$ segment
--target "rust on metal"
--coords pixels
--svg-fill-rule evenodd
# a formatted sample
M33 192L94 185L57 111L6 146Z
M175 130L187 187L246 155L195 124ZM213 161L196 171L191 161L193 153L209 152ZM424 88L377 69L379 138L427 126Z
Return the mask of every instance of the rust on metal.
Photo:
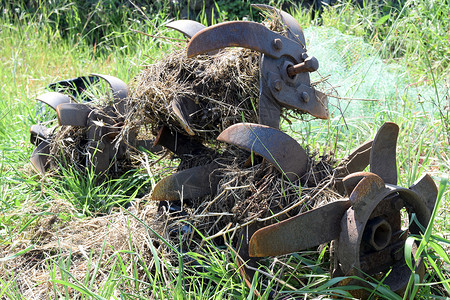
M191 115L200 110L200 107L193 101L185 97L175 98L172 102L172 108L178 120L183 128L190 136L194 136L195 134L191 127Z
M56 112L57 111L59 125L64 126L64 125L77 126L86 126L88 117L92 110L89 106L85 104L73 103L64 103L57 106Z
M302 62L296 65L290 66L287 68L287 72L290 77L292 77L298 74L308 72L312 72L317 71L319 67L319 63L317 59L314 57L309 57Z
M279 58L284 55L291 57L293 60L298 61L301 59L301 54L305 52L299 44L279 34L272 31L259 23L248 21L230 21L210 26L200 31L192 37L187 48L187 56L192 57L207 53L213 50L217 50L229 47L242 47L260 52L274 58ZM274 40L278 40L279 47L274 46Z
M70 97L61 93L55 92L49 92L44 94L43 94L36 97L37 100L46 104L55 110L59 104L66 103L70 103L72 102Z
M281 107L297 110L303 113L308 113L317 118L327 119L329 115L328 108L328 99L326 95L317 91L311 86L309 73L317 70L319 66L317 59L306 54L303 32L293 17L286 13L265 5L255 5L259 9L276 13L280 16L283 24L287 27L288 37L272 31L259 23L242 21L227 22L208 27L200 31L192 37L187 48L187 56L191 57L209 52L213 50L229 47L242 47L261 52L260 87L259 104L259 123L275 128L279 127Z
M372 150L370 156L370 171L381 177L385 183L393 184L397 184L396 150L396 146L399 129L398 125L390 122L385 122L378 131L373 141Z
M349 200L339 200L275 224L262 228L255 232L250 241L249 255L259 257L286 254L306 249L333 240L336 245L336 269L332 274L358 276L363 278L367 275L375 275L381 272L389 275L382 281L395 292L402 293L408 283L410 271L404 261L404 244L408 234L420 234L422 228L427 227L437 196L437 188L430 175L424 175L409 188L402 188L383 181L381 175L391 182L396 181L395 164L392 164L392 159L382 160L381 155L373 153L380 150L382 154L395 158L395 148L398 131L395 124L387 123L381 127L374 141L366 143L353 152L340 166L339 172L345 175L347 163L352 162L351 170L360 170L365 168L369 162L378 166L370 166L380 173L358 172L348 174L341 183L349 195ZM410 215L414 213L421 226L412 222L407 230L402 229L401 210L405 207ZM415 262L416 271L423 275L424 270L421 258ZM350 279L343 284L362 285L357 279ZM362 289L351 293L360 297L368 297Z
M39 144L37 146L34 150L32 154L30 159L35 170L42 175L44 175L47 167L48 156L50 155L49 143L48 142L44 140Z
M306 172L309 159L305 151L295 140L285 133L274 128L260 124L242 123L230 126L219 135L217 139L259 154L272 164L290 180L293 181L303 176Z
M438 190L436 185L434 181L429 174L424 174L416 181L412 184L414 185L408 188L420 195L424 200L426 205L430 212L432 212L435 206L438 193Z
M251 237L249 247L249 253L250 257L258 257L282 255L314 247L338 238L340 234L340 224L341 218L344 213L350 206L349 200L338 200L328 204L275 224L260 229Z
M186 155L194 155L203 152L208 152L207 148L195 139L189 137L176 132L172 133L168 127L164 126L159 130L156 140L155 138L154 146L160 145L168 149L179 156Z
M162 179L157 183L152 192L151 199L158 201L173 201L177 200L198 198L215 192L218 181L218 175L213 172L219 167L215 162L207 165L195 167L178 172Z
M206 28L206 26L198 22L190 20L175 20L177 21L170 22L165 25L165 27L173 29L178 31L188 38L192 38L196 33L205 28Z
M286 12L268 5L264 4L251 4L251 6L264 11L269 12L273 14L277 17L279 16L281 21L284 25L287 32L289 38L299 43L304 48L306 44L305 42L305 38L302 30L296 19L293 16Z

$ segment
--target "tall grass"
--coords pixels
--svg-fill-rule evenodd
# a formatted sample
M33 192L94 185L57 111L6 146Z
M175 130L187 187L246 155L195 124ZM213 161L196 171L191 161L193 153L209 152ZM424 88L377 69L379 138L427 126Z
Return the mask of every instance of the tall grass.
M11 261L19 256L32 253L32 246L14 252L14 243L22 241L24 233L31 232L50 206L62 200L71 206L57 215L62 221L109 213L114 206L122 206L136 199L140 186L145 187L149 178L140 178L135 175L96 185L94 176L83 177L67 169L64 178L53 179L41 178L31 172L28 159L33 148L29 141L29 126L37 121L34 99L48 83L93 72L111 74L128 82L142 68L174 47L171 41L155 37L161 35L181 38L179 34L165 30L162 26L168 19L165 13L144 16L134 5L112 10L99 1L87 15L96 22L89 25L81 15L80 8L71 2L50 2L52 6L41 6L31 15L22 6L16 15L2 14L0 22L0 74L3 82L0 86L0 248L12 246L13 251L0 262ZM200 299L217 298L250 299L255 296L244 284L239 275L235 252L207 241L204 254L173 250L179 261L195 260L196 264L173 266L150 242L149 249L139 248L129 237L127 250L115 251L113 255L105 255L109 244L105 238L99 256L92 252L60 255L61 251L45 259L51 271L49 281L53 294L41 296L54 298L137 299L157 298ZM424 257L429 270L423 283L409 286L407 297L444 297L449 295L449 262L448 258L450 222L445 215L450 206L450 195L445 183L450 170L448 110L444 107L450 96L437 89L432 99L435 110L417 110L417 102L424 99L394 97L387 99L387 109L375 112L365 119L357 118L348 119L345 127L337 117L328 121L301 124L299 136L304 144L322 154L330 149L343 155L361 142L371 137L385 120L396 121L401 127L398 150L399 185L408 186L424 172L430 173L437 179L442 178L437 208L433 214L432 222L423 237L412 237L421 244L417 254ZM355 6L348 1L340 1L336 6L324 9L321 21L323 25L337 28L342 32L362 37L373 44L383 57L403 64L412 72L411 83L442 85L448 77L449 46L447 38L449 10L448 1L419 1L405 1L403 5L384 7L368 2L366 7ZM341 298L351 298L348 288L334 285L345 278L330 278L327 252L325 247L322 252L305 252L292 255L287 266L290 272L271 273L271 269L264 269L252 283L252 289L259 289L264 282L281 290L281 295L288 293L307 298L335 296ZM25 298L23 287L13 270L5 270L6 277L0 279L0 297L11 299ZM86 260L89 267L81 281L73 274L72 261L75 257ZM391 299L395 296L381 284L373 288L374 297ZM304 27L311 26L311 15L304 12L296 15ZM301 286L294 290L274 279L267 279L267 274ZM108 275L103 283L96 279L100 273ZM150 236L153 229L140 219ZM146 256L147 252L152 254L151 265ZM170 245L163 237L159 237L162 244ZM129 219L137 219L130 210ZM270 298L267 291L261 298ZM147 33L143 36L133 29Z

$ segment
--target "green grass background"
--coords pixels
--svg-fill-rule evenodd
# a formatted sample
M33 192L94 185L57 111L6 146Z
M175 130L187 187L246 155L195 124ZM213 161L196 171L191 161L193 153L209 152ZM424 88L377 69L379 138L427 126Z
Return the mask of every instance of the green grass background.
M333 99L331 120L295 123L289 128L302 144L323 153L332 150L341 158L361 142L373 137L380 125L389 120L400 125L397 160L400 186L409 186L424 172L431 174L440 189L439 206L433 215L433 222L424 237L416 237L422 242L419 254L425 258L428 269L424 283L411 287L405 298L450 297L450 278L449 274L450 194L446 185L450 168L450 107L449 87L450 83L450 5L449 1L368 1L364 7L342 0L332 7L325 7L320 18L312 20L309 11L292 11L294 15L305 30L311 54L320 59L320 76L330 76L329 81L341 98L375 99L379 101ZM68 170L64 180L41 179L31 171L29 160L33 147L29 142L29 127L38 121L35 98L48 83L93 72L114 75L127 82L146 65L153 62L178 45L156 36L182 37L178 33L165 29L163 25L172 17L164 2L157 8L126 4L117 9L115 1L99 1L83 9L72 1L38 2L37 8L29 9L22 3L2 1L0 27L0 247L10 247L20 233L30 229L56 197L75 204L76 210L62 213L60 217L68 220L107 211L112 204L129 202L137 195L132 189L140 179L134 175L96 187L93 178L82 178ZM249 299L254 296L241 282L235 266L227 266L228 252L210 245L209 267L201 274L192 269L170 267L161 257L156 260L171 274L170 285L157 274L147 274L146 281L139 286L136 273L121 273L114 268L99 270L111 275L106 283L90 284L92 273L87 282L75 282L69 271L70 260L62 258L47 261L64 275L49 282L55 291L53 298L70 298L69 289L81 298L145 299L150 293L155 298L179 298L210 299L226 298ZM331 279L322 263L323 255L316 255L314 262L306 255L293 258L300 271L294 274L305 284L296 293L312 298L333 293L349 298L344 288L333 286L337 279ZM0 279L0 298L17 299L25 298L12 272L4 272L9 276ZM217 22L236 18L225 4L217 7ZM391 299L394 295L380 285L374 291L374 297ZM31 250L26 249L0 259L0 269L3 261L10 260ZM121 264L120 255L114 259L118 269L130 267ZM41 210L26 210L30 202ZM253 11L247 15L251 20L257 13ZM142 31L149 35L138 34L134 30ZM259 286L256 279L252 286Z

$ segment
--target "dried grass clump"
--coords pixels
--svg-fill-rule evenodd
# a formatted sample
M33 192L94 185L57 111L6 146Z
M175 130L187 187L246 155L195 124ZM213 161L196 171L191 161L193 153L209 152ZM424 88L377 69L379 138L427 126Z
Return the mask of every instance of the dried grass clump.
M149 268L154 268L154 258L151 251L152 246L158 252L161 257L170 256L166 246L146 228L150 227L156 232L164 233L164 223L158 218L157 207L154 203L143 205L136 203L126 211L124 209L116 210L109 215L81 219L73 217L69 222L58 218L57 212L72 210L67 204L61 205L54 203L34 225L16 237L12 245L4 245L0 247L0 256L4 258L33 245L32 249L23 255L3 262L0 268L0 278L9 278L13 274L25 299L46 299L53 295L53 279L59 279L67 277L67 270L73 277L70 281L84 282L88 273L94 285L91 290L100 290L102 285L109 280L109 270L114 270L113 262L115 254L120 256L126 266L132 261L138 263L138 259L144 260ZM81 298L79 294L73 289L69 289L71 299ZM144 270L140 268L136 277L145 278ZM64 286L59 286L59 290L64 290ZM95 271L98 266L99 270Z
M191 128L200 139L206 141L214 141L220 132L232 125L243 121L250 122L257 122L257 103L259 92L259 54L248 50L238 49L223 49L218 54L210 56L206 55L193 58L187 58L185 48L168 54L163 60L151 65L140 73L131 84L132 92L128 103L130 110L126 118L126 127L131 128L147 125L155 135L159 127L165 125L182 134L186 133L172 110L172 100L184 98L198 105L199 109L189 117L192 117Z

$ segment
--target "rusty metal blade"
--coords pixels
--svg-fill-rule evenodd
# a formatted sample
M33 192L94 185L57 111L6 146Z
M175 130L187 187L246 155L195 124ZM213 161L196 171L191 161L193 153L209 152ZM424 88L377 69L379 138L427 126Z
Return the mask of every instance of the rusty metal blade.
M170 201L186 199L191 199L204 196L215 192L218 179L218 177L211 173L219 167L215 162L210 164L196 167L184 170L164 178L157 183L152 193L151 198L152 200L161 201Z
M302 177L306 172L309 159L304 149L291 137L285 133L277 129L260 124L243 123L233 125L226 129L218 136L218 140L232 144L245 149L249 151L253 151L260 155L275 166L277 169L286 175L288 179L292 181Z
M104 79L109 85L112 91L114 99L116 100L120 100L125 99L128 95L128 86L120 79L116 77L109 75L98 74L92 73L91 76L95 76Z
M82 76L80 77L58 81L59 82L52 83L47 86L50 90L58 92L63 92L70 95L75 98L77 97L87 89L87 87L98 82L99 78L96 76Z
M419 178L409 189L415 192L419 195L421 196L430 212L433 212L435 206L438 193L438 190L436 185L434 181L430 175L426 174L425 174Z
M37 100L44 103L48 105L55 110L59 104L67 103L71 103L72 102L70 97L61 93L55 92L50 92L43 94L36 97Z
M178 20L176 21L170 22L164 26L178 31L188 38L192 38L196 33L205 28L206 28L206 26L198 22L190 20Z
M302 30L296 19L293 16L286 12L268 5L264 4L251 4L251 6L261 10L262 11L271 12L269 13L275 14L279 16L282 22L286 27L288 33L288 37L293 40L299 42L304 48L306 44L305 42L305 38Z
M45 174L46 165L48 160L49 152L50 154L49 143L46 141L42 141L35 149L32 154L30 159L33 166L35 170L43 175Z
M314 247L338 238L340 234L340 221L345 212L350 206L350 201L346 200L338 200L275 224L260 229L254 233L250 240L249 247L249 253L250 257L258 257L282 255Z
M348 156L345 160L344 165L348 173L348 174L356 172L360 172L362 171L369 165L370 161L370 154L372 147L372 145L373 141L371 140L367 142L366 142L361 145L350 154Z
M65 125L78 126L86 126L88 117L92 110L89 106L85 104L71 103L65 103L58 105L56 110L58 117L58 121L61 126Z
M184 97L180 97L182 98L175 98L172 102L172 109L180 123L183 128L188 134L192 136L195 135L194 131L191 129L190 124L191 117L189 116L193 113L194 113L199 110L199 106L189 99Z
M198 141L182 134L176 132L172 133L168 127L163 126L160 130L155 140L154 145L160 145L168 149L174 153L180 156L188 154L189 155L194 155L202 152L207 153L209 149L202 144Z
M187 56L192 57L212 51L229 47L242 47L261 52L273 58L279 58L284 55L290 56L296 61L300 61L301 55L304 51L297 43L281 35L270 30L263 25L255 22L241 21L231 21L222 23L205 28L193 36L188 45L187 50Z
M129 90L128 91L128 86L120 79L116 77L108 75L98 74L91 74L91 76L95 76L103 79L107 82L111 89L114 100L114 104L116 107L119 113L123 115L126 113L126 103L125 99L127 98Z
M397 185L396 149L397 139L399 131L399 126L391 122L385 122L378 131L373 141L372 149L370 155L370 172L378 175L385 183Z
M44 140L48 140L50 134L53 130L46 127L42 125L38 125L34 124L36 125L32 125L30 129L30 142L36 146Z

